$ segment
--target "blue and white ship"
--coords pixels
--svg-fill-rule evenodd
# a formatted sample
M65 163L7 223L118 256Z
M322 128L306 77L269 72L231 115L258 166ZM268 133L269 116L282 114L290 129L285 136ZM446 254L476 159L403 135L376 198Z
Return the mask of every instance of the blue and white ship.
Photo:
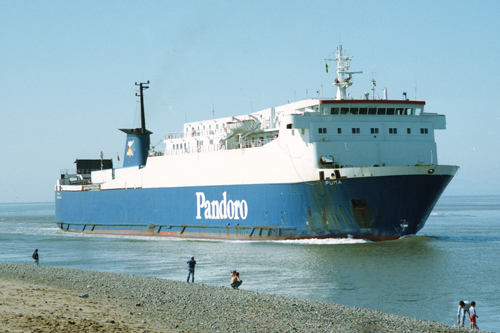
M337 75L333 83L337 88L336 99L307 99L243 115L185 123L182 133L165 134L162 149L150 148L150 133L145 126L143 94L149 83L140 83L142 128L122 129L127 135L123 167L113 168L111 160L77 160L77 171L63 170L55 188L56 221L62 230L87 233L191 238L202 239L266 240L349 237L376 240L388 240L415 234L423 228L431 211L459 167L451 165L439 165L434 132L446 128L445 115L424 112L425 102L408 100L405 92L399 100L388 100L385 88L382 99L375 94L375 81L372 79L372 93L365 93L359 98L354 98L345 91L353 82L353 75L360 72L349 71L351 57L344 54L340 45L336 54Z

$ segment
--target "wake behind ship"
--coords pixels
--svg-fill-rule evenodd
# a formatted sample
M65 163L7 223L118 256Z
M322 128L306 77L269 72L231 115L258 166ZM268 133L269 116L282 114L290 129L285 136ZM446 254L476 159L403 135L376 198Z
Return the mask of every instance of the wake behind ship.
M408 100L404 92L402 100L391 100L375 95L375 81L372 81L372 92L356 99L347 94L346 89L352 85L354 72L349 70L351 58L339 46L336 56L337 76L333 82L337 89L336 99L308 99L238 116L185 123L182 133L166 134L162 149L150 148L151 132L146 129L143 94L149 83L140 83L141 115L141 128L121 130L127 134L123 167L114 169L111 160L77 160L77 171L63 170L55 188L56 220L61 229L74 232L214 239L263 240L348 237L381 240L395 239L416 233L423 227L436 202L459 167L438 164L434 130L445 129L445 115L424 112L425 102Z

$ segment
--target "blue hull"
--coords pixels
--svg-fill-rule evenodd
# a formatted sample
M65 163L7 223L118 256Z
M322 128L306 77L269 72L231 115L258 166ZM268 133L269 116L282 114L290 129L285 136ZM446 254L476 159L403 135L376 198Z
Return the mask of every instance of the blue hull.
M424 225L435 204L453 176L449 175L407 175L397 176L355 178L290 184L230 185L201 187L160 188L83 191L56 191L56 221L62 229L81 232L194 238L255 240L344 237L364 238L374 240L396 239L405 235L416 234Z

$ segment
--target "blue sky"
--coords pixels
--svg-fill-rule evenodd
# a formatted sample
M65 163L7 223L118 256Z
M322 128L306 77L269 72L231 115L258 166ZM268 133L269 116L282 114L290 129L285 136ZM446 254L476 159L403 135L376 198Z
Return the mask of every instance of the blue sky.
M74 169L75 158L99 158L101 150L108 159L123 155L126 135L116 129L138 127L140 123L139 106L134 83L151 80L150 88L145 93L147 128L153 132L152 143L160 141L166 133L181 131L184 120L192 121L210 118L214 109L216 118L258 110L313 96L323 88L325 98L336 94L331 82L333 76L324 72L324 59L330 57L340 42L353 59L351 70L361 70L349 92L358 95L370 90L370 81L374 72L379 95L386 86L390 98L399 99L405 91L411 99L426 100L426 111L447 115L447 130L437 132L439 164L457 164L461 168L444 195L477 195L500 194L500 111L497 97L500 90L500 30L498 24L500 2L496 1L332 1L4 1L0 1L0 154L0 202L53 201L54 187L62 169Z

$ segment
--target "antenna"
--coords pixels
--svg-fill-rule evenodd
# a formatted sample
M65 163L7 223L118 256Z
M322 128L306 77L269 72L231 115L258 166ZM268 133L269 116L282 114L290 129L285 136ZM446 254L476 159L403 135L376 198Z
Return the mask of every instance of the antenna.
M376 72L371 72L372 76L372 81L371 79L372 85L372 99L375 100L375 96L374 91L375 93L376 79Z
M336 100L343 100L348 98L346 91L347 88L352 85L352 74L362 73L362 71L349 71L350 66L351 56L344 55L341 44L340 43L337 49L336 58L334 59L325 59L325 61L337 61L337 78L335 79L333 84L337 86L337 91Z

